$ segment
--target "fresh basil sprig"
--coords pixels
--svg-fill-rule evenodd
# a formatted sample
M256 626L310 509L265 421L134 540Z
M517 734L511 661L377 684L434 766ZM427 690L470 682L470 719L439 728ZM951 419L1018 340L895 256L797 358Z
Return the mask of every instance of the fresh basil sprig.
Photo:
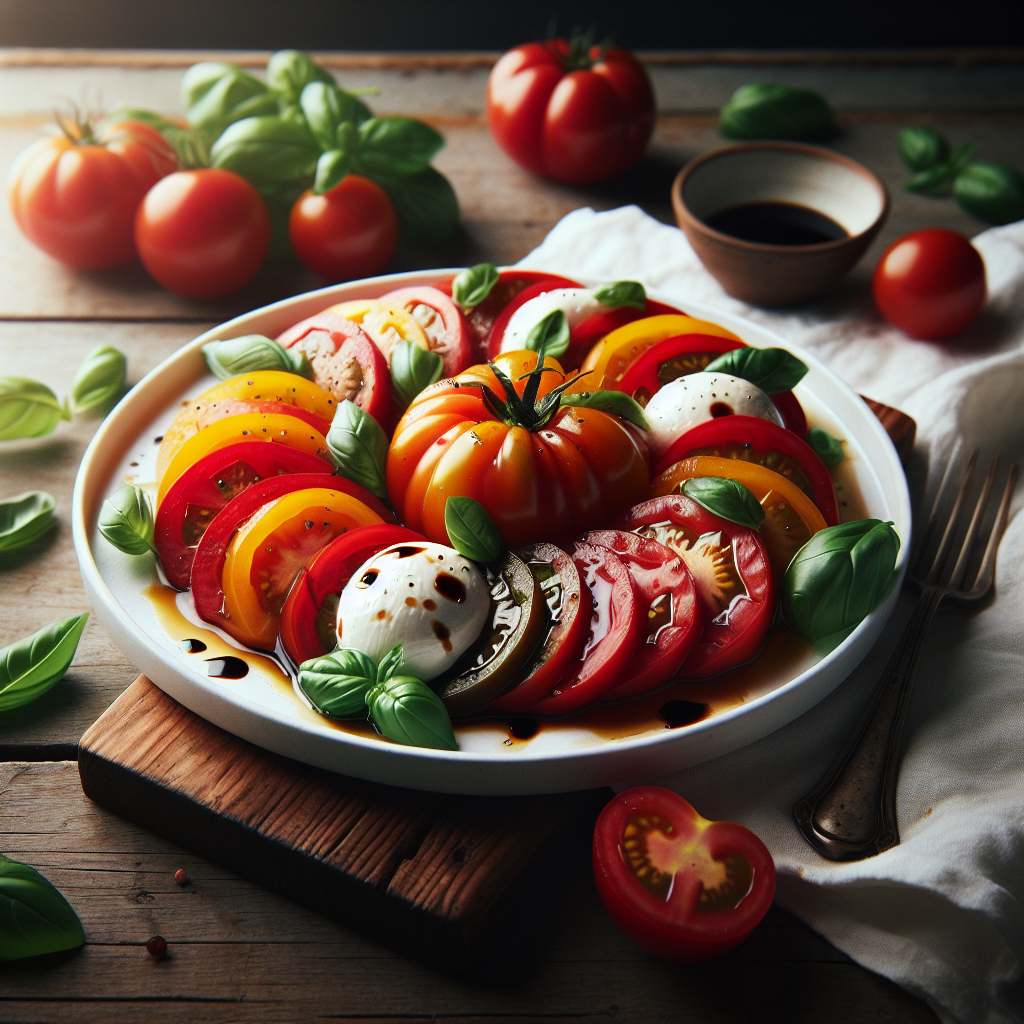
M297 105L305 88L312 83L318 83L334 85L334 80L330 73L316 65L305 53L295 50L276 51L271 57L266 68L268 85L280 96L286 105Z
M760 83L739 87L721 111L719 129L722 135L735 139L776 139L815 140L824 138L834 131L834 114L826 100L819 94L811 90L772 83Z
M726 352L708 364L705 372L719 372L746 380L770 395L791 390L808 372L808 366L784 349L744 347Z
M560 400L561 407L593 408L617 416L644 430L650 429L642 408L629 394L614 390L600 390L593 392L567 392L562 394Z
M494 264L481 263L462 271L452 280L452 297L454 302L465 312L479 306L488 296L501 277Z
M98 520L98 529L102 536L117 549L129 555L140 555L155 549L153 512L144 489L132 483L124 483L103 503Z
M0 377L0 441L24 438L33 438L45 436L53 432L61 420L71 420L71 415L67 401L62 404L48 387L30 379L18 377Z
M181 85L181 99L190 125L218 134L224 131L230 124L247 117L275 114L278 110L278 100L274 93L266 84L235 65L218 62L202 62L189 68L183 77Z
M461 555L473 561L487 564L497 562L505 553L505 545L499 530L482 504L467 496L449 496L445 504L445 527L450 543Z
M372 658L358 650L343 648L323 657L304 661L300 667L298 677L298 685L315 709L325 716L346 719L363 718L367 715L366 696L377 683L377 666Z
M88 618L88 612L50 624L31 635L0 649L0 712L8 711L32 702L52 688L66 673L75 655L81 635Z
M36 543L55 526L55 502L52 496L43 491L32 491L0 503L0 558L23 551Z
M898 138L898 146L900 155L907 168L913 172L920 172L947 162L951 154L951 148L948 140L939 130L932 126L912 126L901 129Z
M253 116L236 121L227 127L211 148L211 167L231 170L247 179L255 186L275 185L298 178L311 178L314 173L321 151L304 118L286 118L278 116Z
M438 354L412 342L401 340L395 344L392 350L390 368L392 385L403 407L407 407L421 391L441 378L444 368L444 361Z
M350 400L346 399L339 404L327 436L328 446L338 464L340 474L365 488L384 501L388 501L385 471L388 445L388 437L375 419Z
M547 314L531 327L523 343L524 348L532 351L543 352L545 356L555 358L562 356L569 348L571 335L567 319L564 312L558 308Z
M643 311L646 307L646 293L643 285L635 281L616 281L599 286L593 292L593 297L602 304L610 308L634 307Z
M830 466L838 464L844 457L842 442L821 428L813 427L808 430L808 443L825 465Z
M291 373L313 380L313 371L307 355L298 349L286 349L278 343L264 336L254 334L226 340L211 341L202 346L203 355L210 372L220 380L226 380L239 375L262 370L277 370Z
M85 934L79 918L64 896L34 868L0 854L0 961L10 961L77 948L85 942Z
M101 345L92 350L78 368L72 384L70 398L72 411L76 414L108 410L125 390L127 359L123 353L109 345Z
M744 485L738 481L726 478L705 477L687 479L682 488L682 493L710 512L722 518L757 531L765 521L766 513L754 494Z
M895 581L895 565L901 542L890 522L866 519L828 527L816 533L794 556L782 582L782 608L786 622L809 640L814 641L842 630L850 629L881 604L890 592Z
M924 194L933 194L947 190L949 183L955 180L969 164L978 147L974 144L965 144L957 149L948 160L917 172L905 184L905 188L909 191Z
M373 116L364 103L355 96L331 82L313 81L301 90L300 105L311 130L324 151L348 148L352 129Z
M953 195L958 205L967 213L991 224L1000 225L1024 219L1024 176L1013 168L1003 164L983 162L970 163L956 178L953 187Z

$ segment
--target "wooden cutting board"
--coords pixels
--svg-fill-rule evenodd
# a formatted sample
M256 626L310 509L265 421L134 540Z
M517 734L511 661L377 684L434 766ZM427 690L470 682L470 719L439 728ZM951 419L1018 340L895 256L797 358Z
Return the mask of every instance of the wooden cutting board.
M84 793L100 805L258 883L447 972L462 973L500 953L511 964L541 916L558 908L558 881L570 870L589 870L589 836L597 813L612 793L608 790L526 797L465 797L404 790L329 773L263 750L201 719L140 676L88 730L79 743L78 763ZM896 410L868 400L905 460L913 445L915 421Z

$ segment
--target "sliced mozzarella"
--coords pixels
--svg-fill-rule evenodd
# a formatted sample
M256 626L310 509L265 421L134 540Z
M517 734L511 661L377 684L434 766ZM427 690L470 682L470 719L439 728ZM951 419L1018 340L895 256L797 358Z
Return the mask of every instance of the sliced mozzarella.
M507 325L501 343L501 352L523 349L527 338L533 327L554 310L561 310L565 316L571 331L591 317L598 314L608 312L610 308L594 298L593 289L579 288L558 288L538 295L526 302L514 312Z
M477 566L447 546L426 542L411 542L392 545L365 562L352 576L340 595L336 633L341 646L355 648L378 660L398 643L403 644L404 662L399 672L427 681L446 671L479 635L487 619L490 605L490 588Z

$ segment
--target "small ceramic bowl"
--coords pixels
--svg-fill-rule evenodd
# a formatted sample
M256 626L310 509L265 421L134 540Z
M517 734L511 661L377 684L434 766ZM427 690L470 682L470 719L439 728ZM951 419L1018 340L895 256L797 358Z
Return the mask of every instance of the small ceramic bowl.
M672 200L676 219L702 262L730 295L755 305L767 307L793 306L806 302L838 283L866 251L887 217L890 202L884 185L870 170L853 160L825 148L786 142L755 142L723 147L696 158L682 169L672 185ZM823 214L845 231L845 237L808 244L772 244L745 240L709 226L707 220L727 209L753 203L791 204Z

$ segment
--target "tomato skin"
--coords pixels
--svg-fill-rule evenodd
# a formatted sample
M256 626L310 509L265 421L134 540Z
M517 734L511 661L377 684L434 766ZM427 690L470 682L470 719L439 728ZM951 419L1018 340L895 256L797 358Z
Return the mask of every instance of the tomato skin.
M442 322L439 331L434 323L431 331L427 331L430 350L441 356L444 362L442 376L451 377L464 370L474 362L473 346L468 326L461 312L450 297L439 289L428 286L415 286L395 290L384 295L380 299L401 307L411 314L420 305L433 309Z
M604 180L630 167L643 153L654 126L654 98L644 67L625 49L592 47L589 54L590 68L571 70L568 63L570 49L567 41L557 38L543 43L529 43L513 48L499 59L489 77L487 93L487 117L493 137L510 157L535 174L568 183L583 184Z
M628 394L643 405L668 381L667 366L680 370L679 376L704 370L709 363L725 352L746 347L741 341L709 335L694 333L669 337L650 346L629 364L614 384L614 388Z
M178 172L164 178L151 189L139 207L135 221L135 239L140 258L149 273L166 289L190 299L213 299L232 293L247 284L258 272L268 252L271 235L271 220L263 199L247 180L228 170L209 168Z
M115 266L132 260L136 254L134 227L136 212L148 190L164 176L176 170L179 163L173 149L154 127L140 122L126 121L103 127L94 144L78 143L65 136L38 140L19 155L7 176L8 203L19 228L31 242L52 257L77 269L95 269Z
M289 219L289 237L296 254L306 267L332 282L374 275L386 265L397 245L399 225L394 207L386 192L373 181L356 174L348 174L338 185L323 195L316 195L309 189L294 203Z
M600 898L615 924L643 950L662 959L686 962L706 960L730 950L749 935L771 907L776 887L776 872L770 852L757 836L739 824L704 820L684 798L661 787L643 786L618 793L601 813L596 824L592 849L594 876ZM640 881L630 865L631 859L647 866L664 858L674 867L667 895L654 891ZM734 872L738 867L744 882L749 868L749 890L744 895L727 873L731 862ZM654 822L672 827L669 833L657 827ZM627 848L626 830L633 828ZM650 842L655 833L659 843Z
M927 229L909 234L896 241L882 256L873 273L872 290L875 304L885 319L914 338L925 340L940 340L962 332L974 321L984 304L986 293L985 267L979 253L963 235L944 229Z

